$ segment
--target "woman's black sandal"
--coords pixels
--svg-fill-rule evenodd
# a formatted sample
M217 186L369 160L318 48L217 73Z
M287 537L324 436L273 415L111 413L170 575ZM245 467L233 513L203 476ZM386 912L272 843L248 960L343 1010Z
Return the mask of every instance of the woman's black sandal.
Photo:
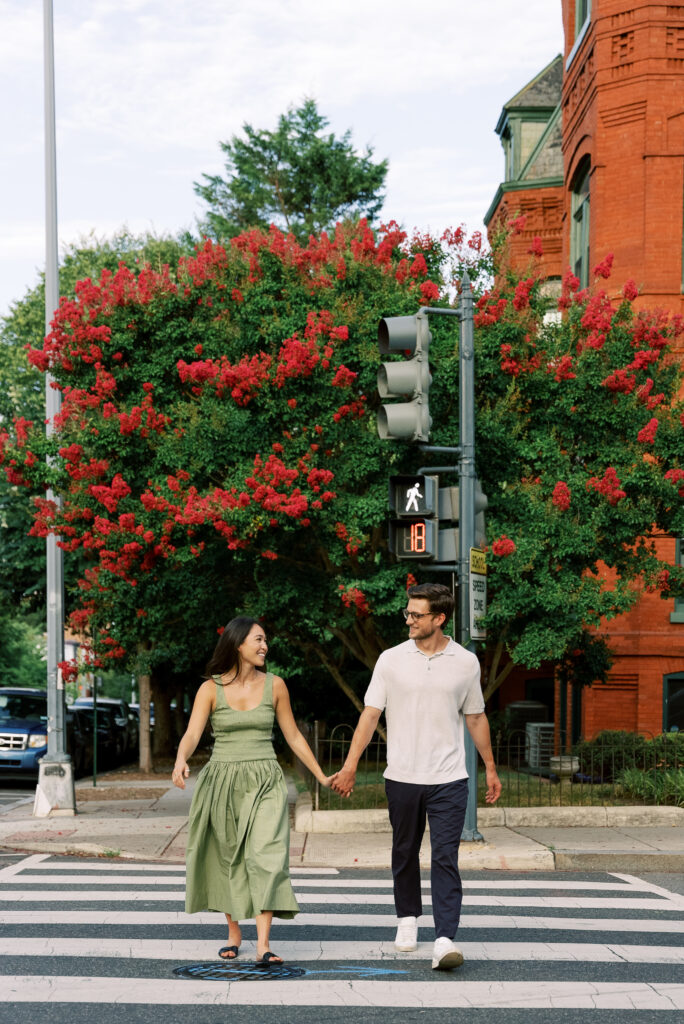
M239 947L235 945L229 945L221 948L218 952L218 956L223 960L233 960L237 958L239 950ZM231 955L223 955L225 954L233 954Z
M282 958L270 951L266 951L261 958L257 959L256 963L260 965L275 966L280 966L283 962Z

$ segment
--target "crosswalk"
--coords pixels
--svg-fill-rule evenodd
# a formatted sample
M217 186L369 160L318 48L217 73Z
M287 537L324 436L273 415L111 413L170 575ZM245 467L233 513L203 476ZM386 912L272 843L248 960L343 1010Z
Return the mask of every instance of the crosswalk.
M592 1011L613 1010L630 1020L630 1011L684 1010L684 896L628 874L568 874L472 873L464 877L463 915L458 937L466 962L457 972L431 972L432 922L428 881L424 882L424 916L420 919L419 948L415 953L398 954L392 945L396 923L389 872L293 868L293 883L302 912L291 922L273 922L272 947L287 961L284 970L255 968L254 925L245 925L239 960L226 965L218 961L217 948L225 943L225 922L220 914L184 914L184 873L182 865L77 860L40 854L0 867L0 1000L3 1005L36 1004L143 1006L206 1007L344 1007L347 1022L365 1007L415 1009L437 1020L444 1008L556 1010Z

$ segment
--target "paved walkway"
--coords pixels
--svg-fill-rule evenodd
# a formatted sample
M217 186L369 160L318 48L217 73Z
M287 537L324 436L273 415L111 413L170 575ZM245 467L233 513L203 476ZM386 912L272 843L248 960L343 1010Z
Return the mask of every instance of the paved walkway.
M464 870L506 869L513 870L602 870L628 872L684 872L684 807L485 808L478 812L478 827L485 841L462 843L460 863ZM33 817L33 797L0 813L0 850L113 857L176 863L184 861L188 814L193 778L184 792L162 781L126 782L127 800L105 799L123 784L102 778L94 790L91 780L80 780L76 786L77 813ZM291 782L291 865L373 868L389 868L391 839L386 811L312 811L308 794L299 795ZM421 861L428 867L430 856L429 834L421 851Z

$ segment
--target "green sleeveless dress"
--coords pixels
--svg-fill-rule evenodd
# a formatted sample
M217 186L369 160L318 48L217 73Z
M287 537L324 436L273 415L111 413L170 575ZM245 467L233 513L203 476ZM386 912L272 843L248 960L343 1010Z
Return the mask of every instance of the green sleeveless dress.
M262 700L257 708L245 711L233 710L226 702L225 687L216 681L216 707L211 716L215 742L211 758L199 774L191 804L186 859L186 913L208 910L227 913L237 920L251 919L263 911L273 911L275 917L291 920L299 910L289 878L289 830L287 790L271 741L274 718L272 673L267 673Z

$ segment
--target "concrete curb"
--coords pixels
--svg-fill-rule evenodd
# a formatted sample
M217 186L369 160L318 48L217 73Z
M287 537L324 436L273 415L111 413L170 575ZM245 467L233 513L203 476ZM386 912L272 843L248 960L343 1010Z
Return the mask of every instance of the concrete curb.
M658 850L638 852L624 851L553 851L555 870L562 871L584 871L589 872L598 871L623 872L631 874L649 873L674 873L681 874L684 870L684 853L670 853Z
M654 827L667 825L684 827L684 808L667 806L583 806L511 808L499 807L478 809L478 828L505 827L509 828L540 827L564 828L569 827ZM378 833L391 832L387 809L313 810L311 794L305 791L298 796L295 807L295 830L299 832L329 834L352 833Z

